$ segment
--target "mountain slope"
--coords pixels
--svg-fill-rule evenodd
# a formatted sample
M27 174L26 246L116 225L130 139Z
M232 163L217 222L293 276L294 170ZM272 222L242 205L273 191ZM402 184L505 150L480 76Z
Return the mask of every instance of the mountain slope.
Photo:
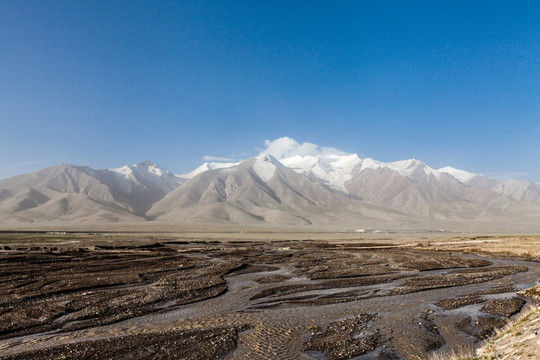
M377 220L386 219L390 216L401 219L408 217L400 213L365 203L335 191L320 183L286 167L275 159L269 156L262 158L254 158L228 168L207 171L198 175L182 186L171 192L153 206L148 215L162 221L202 221L217 220L223 222L244 223L251 224L262 223L296 225L327 224L336 221L341 225L348 221Z
M95 170L91 173L104 184L110 188L115 199L129 206L130 210L137 215L144 216L154 203L186 181L170 172L159 167L154 163L146 161L130 166L125 166L118 169Z
M68 165L61 165L41 170L27 175L23 175L0 181L0 217L5 220L11 217L22 222L47 221L56 219L75 220L83 222L95 219L100 220L107 217L114 221L123 220L133 220L138 218L131 214L128 207L124 204L116 200L108 187L97 179L88 174L89 169L82 167L76 167Z
M154 203L180 184L183 180L168 172L161 170L154 163L145 162L128 167L112 170L95 170L84 166L60 165L43 169L34 173L18 176L0 181L0 219L6 221L13 219L19 222L52 221L57 220L69 222L110 222L143 220L146 212Z
M4 226L11 223L40 223L71 224L114 223L155 220L155 224L225 223L306 226L314 228L372 228L419 229L447 228L460 229L478 226L489 229L540 229L540 185L529 181L517 180L496 180L480 175L449 167L436 170L421 161L413 159L386 163L325 147L325 151L298 154L288 151L281 151L289 156L279 160L268 154L237 163L206 163L186 175L177 176L148 161L115 169L97 170L84 166L61 165L0 181L0 220Z
M433 219L472 219L480 217L498 216L501 211L511 212L532 211L531 207L501 194L479 188L469 187L447 174L443 174L438 178L426 173L419 167L419 173L412 177L403 176L396 171L389 168L385 167L377 169L366 169L359 172L346 184L349 192L367 201L397 209L406 213Z

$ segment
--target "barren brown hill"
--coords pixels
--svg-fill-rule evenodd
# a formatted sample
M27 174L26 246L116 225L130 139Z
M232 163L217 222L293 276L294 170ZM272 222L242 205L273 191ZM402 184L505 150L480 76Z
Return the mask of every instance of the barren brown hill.
M214 170L201 171L197 176L177 176L150 162L145 162L116 169L97 170L83 166L61 165L0 181L0 222L3 229L20 229L30 224L34 227L72 227L86 224L96 226L138 222L149 227L178 225L203 224L304 227L314 229L422 230L533 232L540 230L540 208L538 184L519 180L498 181L471 174L469 181L460 180L450 173L434 170L419 160L410 160L393 163L382 163L369 159L361 159L355 155L338 157L329 163L323 159L295 157L289 167L270 156L253 158L238 164L226 164Z
M251 159L231 168L207 171L193 178L189 182L170 193L152 207L148 214L162 221L213 221L251 224L258 223L293 225L328 225L334 223L342 225L350 223L370 223L374 220L380 223L391 219L405 221L415 219L397 211L364 202L358 199L333 190L319 182L311 179L284 166L270 156L263 159Z

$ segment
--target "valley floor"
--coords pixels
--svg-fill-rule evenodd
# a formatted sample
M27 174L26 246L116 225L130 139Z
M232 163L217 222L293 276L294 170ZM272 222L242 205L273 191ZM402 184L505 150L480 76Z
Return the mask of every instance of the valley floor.
M231 232L224 233L68 234L62 233L0 234L0 359L59 358L101 359L105 358L216 359L425 359L469 352L513 320L516 326L482 348L478 355L490 356L511 348L515 350L524 336L528 350L537 351L538 312L533 312L524 322L516 320L523 308L535 308L534 294L525 290L537 285L540 274L540 237L460 237L436 234L368 235L329 233Z

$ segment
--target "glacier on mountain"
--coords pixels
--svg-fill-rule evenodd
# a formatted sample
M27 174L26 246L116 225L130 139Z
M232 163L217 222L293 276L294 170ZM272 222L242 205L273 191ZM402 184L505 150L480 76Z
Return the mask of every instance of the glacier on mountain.
M215 170L235 166L239 164L239 162L206 162L201 165L192 171L186 174L181 175L177 175L181 178L186 179L190 179L206 171L211 170Z
M477 174L462 170L454 168L450 166L446 166L437 170L442 173L446 173L452 176L462 183L466 184L471 180L480 175L478 174Z

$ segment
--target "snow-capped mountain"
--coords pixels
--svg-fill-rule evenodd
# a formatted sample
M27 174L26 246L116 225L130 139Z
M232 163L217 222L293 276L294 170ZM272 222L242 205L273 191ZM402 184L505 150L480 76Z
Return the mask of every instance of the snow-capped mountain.
M189 180L190 179L206 171L211 170L215 170L217 169L231 167L239 164L238 162L232 163L234 162L219 163L221 162L205 162L194 170L186 174L180 175L179 176L180 178Z
M307 175L312 178L318 180L335 189L346 192L345 183L350 180L353 174L353 169L362 161L356 153L351 155L345 155L325 156L325 157L309 155L304 156L296 155L292 157L282 159L281 163L299 173Z
M239 162L209 162L184 175L176 175L148 161L129 166L99 170L83 166L61 165L0 181L0 224L25 223L54 223L59 224L143 222L185 224L201 222L247 224L261 224L341 228L345 226L372 227L392 226L396 228L445 227L461 228L481 224L486 228L497 226L501 228L540 229L540 185L529 181L517 180L494 180L482 175L449 167L435 169L420 160L412 159L385 163L369 158L307 143L299 144L289 138L281 138L267 144L267 149L255 157Z
M150 162L143 162L130 166L125 166L119 169L96 170L85 166L60 165L44 169L30 174L17 176L0 181L0 219L14 218L21 222L29 222L57 220L83 222L106 222L142 220L149 208L166 194L180 185L184 180Z
M138 184L147 189L154 188L163 191L167 193L175 189L179 185L184 182L182 178L160 167L154 163L149 161L144 161L130 166L126 165L120 168L113 168L105 170L119 174L119 181L125 185L125 192L129 193L132 189L130 188L133 183Z
M199 221L228 222L244 224L265 223L265 224L302 226L349 222L362 218L364 222L376 222L383 223L390 215L402 221L410 219L407 215L356 199L333 190L320 182L297 172L283 164L272 156L267 155L246 160L235 166L206 171L193 178L187 183L168 194L154 205L147 214L158 219L169 221Z
M161 168L154 163L149 161L146 161L136 164L115 169L99 170L94 170L93 175L111 189L116 199L129 206L131 211L137 215L144 216L154 203L186 181L186 180L166 170Z
M385 163L369 158L362 158L356 154L345 154L340 152L311 155L295 155L278 159L281 164L341 192L362 197L370 201L375 200L366 195L354 182L361 182L365 185L370 182L364 180L365 176L358 175L366 170L379 170L364 173L376 174L382 172L389 180L393 173L379 169L391 170L406 179L400 178L400 182L404 183L410 180L412 184L420 183L425 184L430 183L434 186L446 187L447 191L455 188L453 192L463 193L472 191L463 190L463 186L468 187L479 188L497 193L519 201L540 202L540 185L529 181L519 180L509 180L499 181L491 179L482 175L454 168L449 166L438 169L432 168L420 160L412 159ZM190 179L204 171L230 167L238 165L238 163L205 163L196 170L182 177ZM378 188L386 188L385 199L389 196L388 188L391 181L386 181L382 179L380 184L374 182L373 187ZM423 206L429 206L430 199L428 195ZM398 206L404 201L397 202ZM357 180L351 182L353 178Z
M337 190L347 192L346 183L351 180L354 174L366 169L371 169L388 168L397 172L401 175L414 179L432 176L438 179L442 175L439 171L432 169L423 162L413 159L388 163L380 162L370 158L361 158L356 154L349 154L345 155L337 154L327 154L323 156L311 155L296 155L278 160L280 164L302 174L319 181ZM240 163L214 163L205 163L190 173L180 176L183 178L190 179L199 174L205 171L233 167Z
M450 166L446 166L437 170L442 173L446 173L452 176L456 179L464 184L467 184L472 180L477 177L481 176L481 175L462 170L454 168Z
M437 179L441 178L441 173L431 168L424 163L420 161L413 159L388 163L380 162L370 158L361 158L356 154L350 155L335 155L331 157L309 156L296 156L279 160L285 165L300 173L303 173L321 181L331 187L337 190L348 192L347 185L355 175L367 169L377 169L386 168L394 171L403 176L416 181L422 181L431 177Z

